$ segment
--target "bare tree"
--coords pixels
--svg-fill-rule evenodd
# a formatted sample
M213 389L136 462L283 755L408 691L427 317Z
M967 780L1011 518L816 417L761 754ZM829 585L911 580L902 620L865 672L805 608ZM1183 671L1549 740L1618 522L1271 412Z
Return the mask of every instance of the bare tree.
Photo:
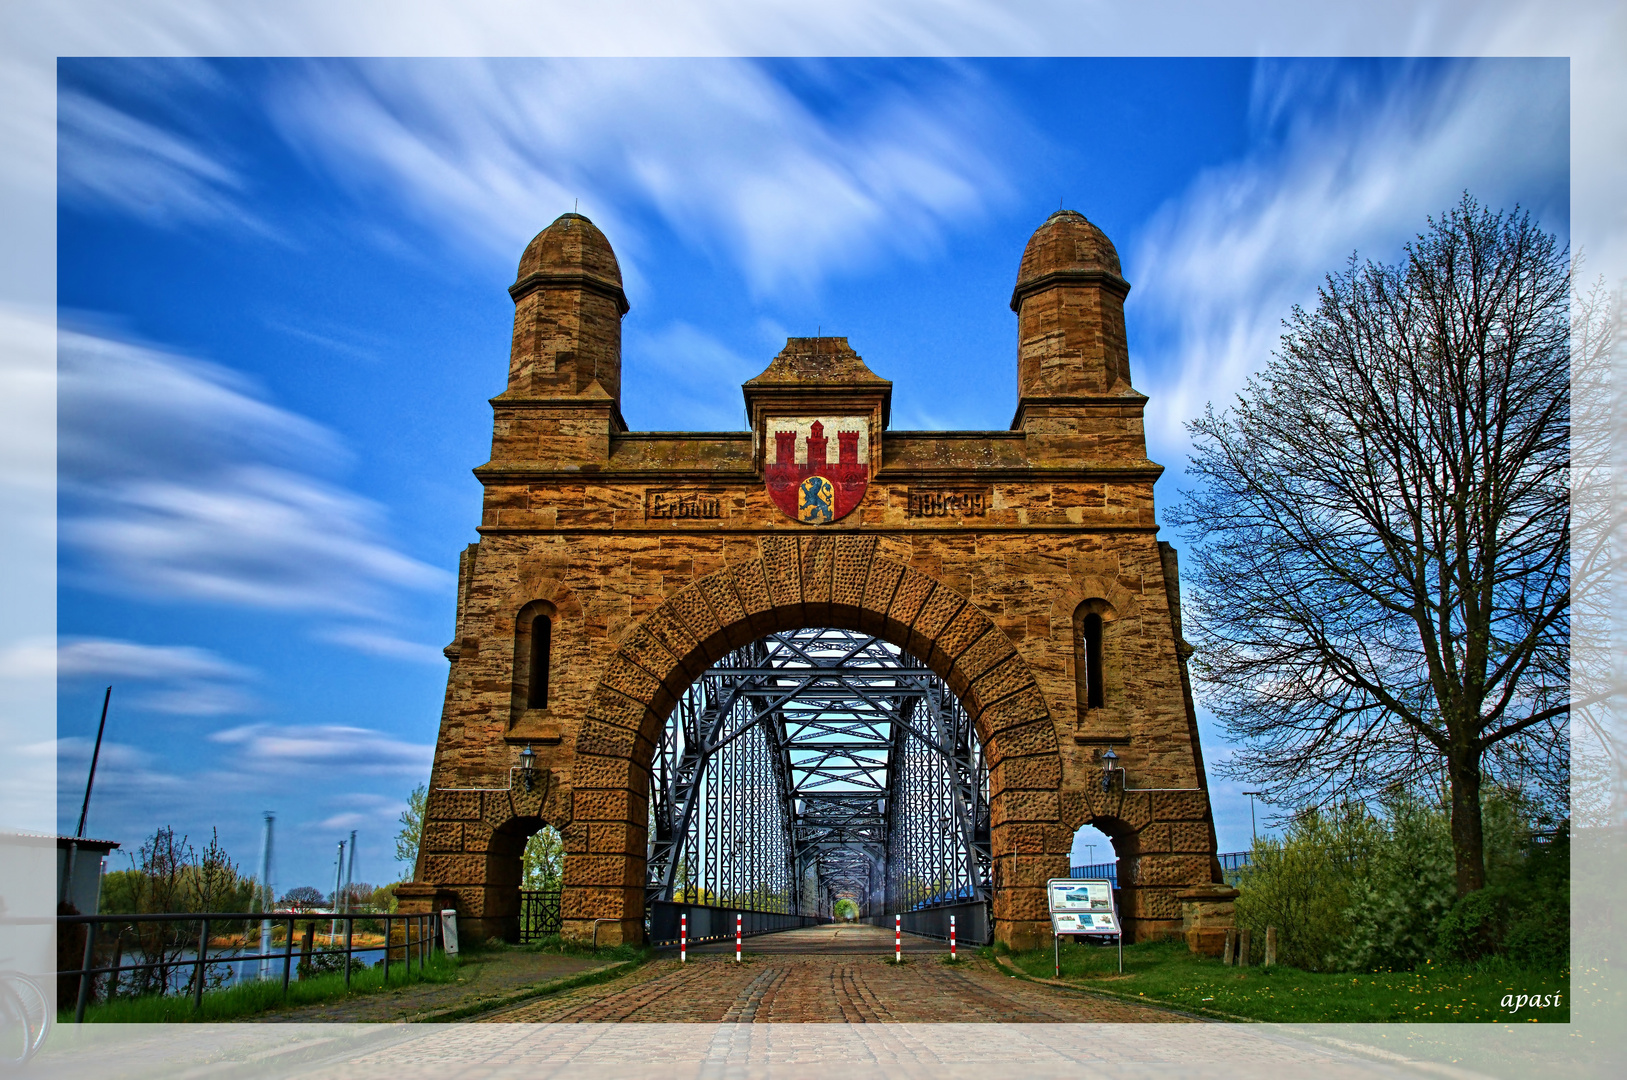
M1599 278L1584 294L1579 288L1572 302L1571 388L1573 403L1572 458L1572 687L1573 815L1578 825L1620 824L1627 816L1620 737L1621 670L1611 647L1611 624L1615 611L1609 574L1616 542L1627 526L1627 506L1615 488L1620 478L1612 466L1612 426L1624 414L1612 370L1612 354L1617 345L1617 324L1622 315L1619 301ZM1579 279L1580 257L1572 273Z
M1539 786L1561 800L1567 761L1570 578L1568 257L1557 241L1520 212L1492 213L1467 194L1414 240L1396 266L1356 262L1327 277L1314 310L1294 309L1278 352L1227 412L1193 421L1197 487L1171 517L1199 542L1190 576L1199 677L1210 705L1242 748L1222 771L1266 782L1275 797L1324 802L1400 784L1447 783L1458 894L1485 884L1480 792L1488 778Z

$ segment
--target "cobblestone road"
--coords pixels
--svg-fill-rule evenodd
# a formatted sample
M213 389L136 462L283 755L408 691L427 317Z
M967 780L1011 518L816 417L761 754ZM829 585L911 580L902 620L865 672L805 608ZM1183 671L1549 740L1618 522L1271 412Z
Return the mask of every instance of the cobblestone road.
M1159 1009L1046 987L1011 977L985 961L963 955L960 965L944 964L946 945L912 938L903 965L892 962L892 933L872 927L792 931L749 940L746 960L738 964L720 945L694 954L685 965L675 958L658 960L621 979L532 1002L484 1018L488 1022L666 1023L933 1022L1188 1022L1188 1018Z

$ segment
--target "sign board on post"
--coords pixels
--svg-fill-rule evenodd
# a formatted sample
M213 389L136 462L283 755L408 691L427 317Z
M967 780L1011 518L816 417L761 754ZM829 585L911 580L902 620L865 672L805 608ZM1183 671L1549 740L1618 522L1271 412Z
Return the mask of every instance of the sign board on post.
M1050 879L1047 883L1048 906L1055 939L1065 935L1086 936L1110 936L1118 940L1120 954L1120 968L1122 972L1122 926L1116 908L1113 892L1113 882L1109 879ZM1059 975L1060 966L1058 957L1057 967Z
M1114 903L1112 882L1108 879L1052 879L1047 883L1048 903L1054 931L1059 935L1119 935L1121 930Z

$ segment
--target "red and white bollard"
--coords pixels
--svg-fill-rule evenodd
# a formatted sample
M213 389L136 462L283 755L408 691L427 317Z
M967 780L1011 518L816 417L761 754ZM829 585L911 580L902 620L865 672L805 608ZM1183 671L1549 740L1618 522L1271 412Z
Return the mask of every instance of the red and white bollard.
M735 958L737 963L742 961L742 915L737 912L736 921L736 949Z
M955 916L951 915L950 918L949 937L951 960L956 959L956 925Z
M901 963L901 915L895 914L895 962Z
M686 963L687 959L687 912L682 912L680 918L680 957L681 963Z

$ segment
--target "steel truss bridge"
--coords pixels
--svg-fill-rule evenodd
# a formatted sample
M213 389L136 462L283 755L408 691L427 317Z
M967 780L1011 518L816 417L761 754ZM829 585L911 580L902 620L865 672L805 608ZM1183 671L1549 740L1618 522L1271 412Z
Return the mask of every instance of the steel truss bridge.
M958 699L934 673L911 655L870 635L838 629L806 629L770 635L726 656L689 688L669 720L653 759L646 899L830 917L838 899L852 899L863 917L989 899L991 870L988 777L978 738Z

